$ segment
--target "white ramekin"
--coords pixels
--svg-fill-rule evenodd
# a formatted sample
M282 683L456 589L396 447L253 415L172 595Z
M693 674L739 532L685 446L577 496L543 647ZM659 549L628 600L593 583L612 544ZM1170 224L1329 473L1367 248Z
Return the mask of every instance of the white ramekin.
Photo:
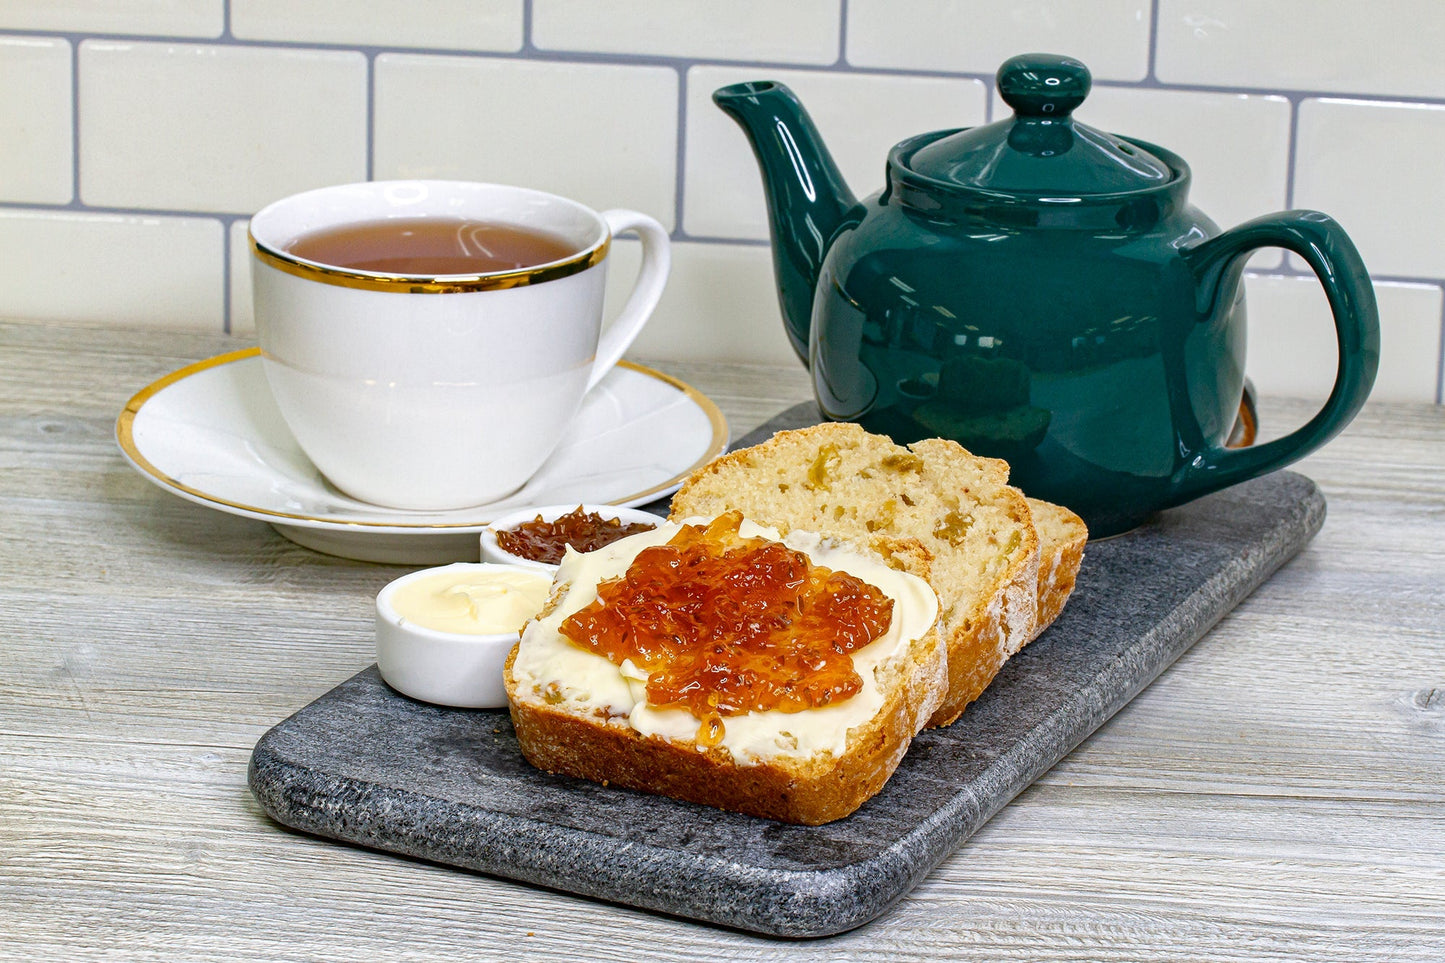
M507 703L503 682L503 665L519 637L520 630L491 634L450 633L417 625L399 615L390 601L399 586L449 569L519 571L550 584L550 576L537 568L485 563L457 563L453 565L418 570L391 582L377 595L375 624L378 666L383 679L400 693L428 703L467 708L503 708Z

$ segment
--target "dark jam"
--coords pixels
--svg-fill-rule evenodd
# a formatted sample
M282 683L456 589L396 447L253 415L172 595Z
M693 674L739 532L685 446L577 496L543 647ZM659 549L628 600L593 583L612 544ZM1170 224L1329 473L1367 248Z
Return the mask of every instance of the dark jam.
M851 575L812 564L804 554L767 539L740 536L741 514L732 511L704 525L684 525L668 543L642 549L623 576L601 582L596 600L561 623L560 632L572 642L619 665L627 659L648 672L647 699L654 707L682 707L700 720L699 743L715 746L722 739L722 717L774 709L797 712L837 703L859 692L862 683L849 654L884 635L890 623L894 601L875 587Z
M605 518L594 512L585 512L580 507L549 522L539 516L512 529L497 531L496 537L499 547L512 554L538 562L557 564L563 559L567 545L580 552L593 551L621 538L653 529L654 525L636 522L625 523L618 519Z

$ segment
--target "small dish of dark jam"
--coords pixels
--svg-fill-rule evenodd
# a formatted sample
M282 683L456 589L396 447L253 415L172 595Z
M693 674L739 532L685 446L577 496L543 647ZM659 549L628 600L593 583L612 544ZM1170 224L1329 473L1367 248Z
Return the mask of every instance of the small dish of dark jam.
M523 509L494 520L481 535L481 555L484 561L523 563L554 569L563 558L568 547L580 552L593 551L622 538L655 528L662 520L657 516L634 509L584 504Z

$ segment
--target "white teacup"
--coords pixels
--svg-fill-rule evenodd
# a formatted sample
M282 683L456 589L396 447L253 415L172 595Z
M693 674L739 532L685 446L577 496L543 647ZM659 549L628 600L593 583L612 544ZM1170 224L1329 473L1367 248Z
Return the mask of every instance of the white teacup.
M669 238L657 220L630 210L595 211L565 198L525 188L467 182L378 181L323 188L288 197L259 211L250 221L255 317L266 377L281 413L302 449L332 484L355 499L392 508L446 510L487 503L517 490L538 470L563 436L587 392L612 368L642 329L661 296L670 265ZM324 263L291 253L298 240L351 225L419 218L507 225L544 233L565 242L566 254L538 264L474 274L393 273ZM630 297L613 323L602 331L603 294L611 236L633 230L642 238L642 266Z

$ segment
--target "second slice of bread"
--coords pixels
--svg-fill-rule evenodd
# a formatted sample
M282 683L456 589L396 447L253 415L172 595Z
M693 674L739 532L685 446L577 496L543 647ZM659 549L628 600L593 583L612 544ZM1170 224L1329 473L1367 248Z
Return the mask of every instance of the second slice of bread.
M1061 613L1075 586L1088 536L1087 526L1079 516L1066 507L1028 497L1028 501L1041 549L1038 583L1037 623L1031 639L1035 638L1051 625Z
M784 533L796 529L817 533L882 554L896 566L928 580L940 599L939 629L948 653L948 690L929 721L930 726L948 725L984 690L1007 658L1037 634L1040 550L1030 507L1022 493L1007 484L1008 466L1002 461L976 457L954 442L930 438L906 448L851 423L829 423L779 433L761 444L729 453L693 474L672 498L672 517L713 516L732 509Z

